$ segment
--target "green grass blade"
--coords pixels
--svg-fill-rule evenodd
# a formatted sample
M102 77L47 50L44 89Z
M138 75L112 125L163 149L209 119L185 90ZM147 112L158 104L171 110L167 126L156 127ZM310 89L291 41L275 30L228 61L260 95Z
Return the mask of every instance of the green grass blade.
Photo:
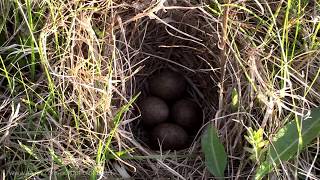
M62 158L61 158L57 155L55 153L53 149L49 148L49 152L54 162L57 163L61 168L62 166L63 171L64 171L68 178L69 180L70 178L69 174L70 174L67 168L64 164Z
M23 149L29 154L37 160L39 160L38 156L34 153L33 148L31 148L23 144L19 141L18 142L19 144L22 149Z
M8 85L11 92L12 93L14 88L12 84L11 77L10 78L9 73L4 62L4 61L0 55L0 59L2 68L0 68L0 76L2 76L6 77L7 81L8 81Z
M8 1L4 0L5 1L1 1L0 4L0 34L4 28L6 24L6 19L8 18L10 9L10 3Z
M31 53L31 77L33 81L35 78L35 50L34 43L32 38L30 38L30 45L32 50ZM30 1L31 0L27 0L26 3L27 8L28 22L30 29L30 34L33 33L34 30L32 10L32 5Z
M136 100L140 94L137 95L130 100L127 104L123 106L115 116L114 119L114 127L110 133L106 142L106 147L108 148L110 146L112 138L113 138L114 134L115 134L120 122L122 118L124 113L128 111L130 107Z
M103 166L102 166L106 160L109 160L111 156L113 160L114 158L114 156L118 156L118 154L110 151L112 151L112 150L110 146L113 138L116 132L125 112L127 112L132 105L136 100L140 94L141 93L139 93L130 100L127 104L120 108L120 109L113 119L114 126L108 136L105 142L104 143L101 139L99 142L96 158L96 164L97 164L92 171L90 175L90 179L96 179L98 174L99 174L102 172Z

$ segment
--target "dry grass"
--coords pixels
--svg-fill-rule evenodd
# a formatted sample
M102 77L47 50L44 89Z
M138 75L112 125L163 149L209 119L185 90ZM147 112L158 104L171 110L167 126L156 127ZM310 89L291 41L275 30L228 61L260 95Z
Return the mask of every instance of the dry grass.
M26 3L17 0L15 4L5 0L1 5L0 10L9 5L12 11L8 12L8 23L15 27L11 32L8 24L1 32L6 37L0 48L1 61L0 74L0 167L3 179L15 177L19 179L37 178L104 179L116 178L153 179L169 178L176 179L208 179L213 177L206 169L199 141L202 131L199 132L190 148L174 152L151 151L144 143L143 131L138 128L139 114L135 110L134 98L144 96L145 81L154 72L162 68L169 68L182 72L193 87L187 90L202 106L206 123L212 123L219 129L219 133L228 155L228 166L225 174L228 179L251 179L255 172L256 163L247 158L251 155L243 148L249 146L244 137L249 127L254 129L263 128L266 139L272 137L289 119L300 116L305 110L320 104L319 52L320 5L310 1L304 7L304 1L299 5L292 3L293 9L286 9L288 1L233 1L228 4L216 1L210 2L170 1L131 2L93 1L55 1L33 2L29 8ZM269 178L284 179L295 178L304 176L313 179L319 178L319 138L292 161L283 163ZM40 21L34 18L31 25L28 14L29 9L37 10ZM238 107L232 107L232 91L238 92ZM36 63L22 63L14 59L36 59ZM32 79L32 74L27 70L35 64L36 79ZM229 8L228 19L219 9ZM15 19L13 10L17 10L21 21ZM21 30L28 31L32 36L21 35ZM25 37L26 41L18 41L16 37ZM223 36L222 27L226 27L225 32L227 36Z

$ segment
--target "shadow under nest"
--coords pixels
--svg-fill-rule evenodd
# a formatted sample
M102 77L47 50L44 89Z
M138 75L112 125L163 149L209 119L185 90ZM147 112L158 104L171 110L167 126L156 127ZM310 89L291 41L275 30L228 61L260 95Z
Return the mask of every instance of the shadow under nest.
M138 106L135 106L136 111L127 118L130 119L135 119L126 130L134 135L134 142L130 142L135 148L137 153L148 157L144 163L139 162L137 165L132 162L137 169L136 177L152 178L177 177L183 178L194 177L192 178L202 177L205 172L205 166L200 153L200 136L204 126L209 121L214 118L218 107L218 86L220 77L218 39L216 27L217 23L204 17L202 12L197 9L180 10L175 9L164 12L158 12L157 16L161 18L163 22L156 19L143 18L136 22L129 23L116 33L117 48L123 63L134 72L133 80L127 83L128 96L133 97L140 93L137 103L149 94L148 85L149 78L160 71L168 69L172 71L179 72L186 80L188 85L186 92L188 98L192 99L202 108L203 118L201 127L197 133L193 134L191 142L187 148L177 151L160 151L150 148L150 135L141 124L141 118ZM174 153L172 157L170 153Z

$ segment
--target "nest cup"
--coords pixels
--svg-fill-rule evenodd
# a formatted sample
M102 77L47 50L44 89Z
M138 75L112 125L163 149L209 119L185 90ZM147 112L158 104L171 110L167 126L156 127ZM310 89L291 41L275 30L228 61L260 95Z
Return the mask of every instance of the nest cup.
M195 9L170 9L165 12L160 10L156 14L159 19L142 18L135 22L128 23L122 27L120 31L116 34L119 40L117 47L122 55L122 61L130 67L131 72L135 72L132 76L132 81L126 83L129 94L127 95L133 97L141 92L137 102L150 94L149 93L147 81L151 76L160 71L167 70L178 72L184 76L188 84L186 91L187 97L200 105L203 115L203 126L209 120L214 118L218 104L218 84L220 75L219 68L220 64L218 54L219 56L217 31L214 29L218 25L212 20L206 19L202 11ZM200 153L200 144L199 137L201 130L193 137L188 148L175 152L175 158L168 158L166 165L156 158L145 161L147 163L136 162L132 162L136 168L141 168L140 175L137 169L137 177L142 176L146 178L163 177L187 177L189 172L194 172L193 177L202 177L203 170L193 170L205 168L202 160L194 157ZM137 107L136 112L130 115L129 119L135 119L129 126L129 130L132 134L134 140L128 143L135 147L137 152L144 156L155 155L159 155L159 151L156 151L150 148L150 138L148 134L141 124L141 116ZM123 14L122 21L129 20L127 14ZM181 162L189 167L178 167ZM187 4L181 4L184 6L191 6ZM160 162L160 172L158 167ZM155 166L157 170L155 174Z
M215 111L218 103L217 87L219 75L216 52L209 53L208 46L195 43L193 39L188 39L182 36L181 33L174 29L169 28L167 24L159 23L155 20L151 20L144 22L147 29L146 30L145 38L142 42L138 42L141 47L141 52L140 60L144 60L139 64L144 67L135 76L136 80L133 84L135 90L133 94L142 93L139 98L138 101L150 95L150 91L148 85L148 80L157 73L169 70L180 73L186 80L188 85L184 97L192 100L199 104L205 115L202 124L215 115ZM200 40L207 38L205 34L197 34L196 27L183 22L183 16L180 20L176 20L175 23L168 23L177 29ZM150 144L149 139L142 127L141 123L137 123L133 129L143 131L135 133L137 138ZM173 104L169 101L169 107ZM186 22L191 19L186 18ZM211 37L213 42L215 40Z

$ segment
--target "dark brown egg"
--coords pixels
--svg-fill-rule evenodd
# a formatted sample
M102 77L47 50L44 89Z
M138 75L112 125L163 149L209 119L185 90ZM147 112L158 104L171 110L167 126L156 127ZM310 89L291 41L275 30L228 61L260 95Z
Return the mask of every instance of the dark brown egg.
M169 115L169 109L165 101L157 97L149 96L151 97L146 97L146 98L142 100L139 106L140 109L143 122L144 125L149 126L154 126L167 120L167 119Z
M173 119L174 122L179 125L186 129L187 131L191 131L193 132L198 130L198 129L202 124L202 117L201 108L194 102L189 100L183 99L181 100L179 100L173 104L171 111L171 115Z
M177 150L181 149L186 148L186 147L188 140L188 136L185 130L181 127L175 124L171 123L162 123L155 127L152 132L152 139L157 146L158 148L159 146L159 141L161 146L162 150Z
M157 96L163 99L168 100L172 100L180 98L183 94L186 88L187 83L185 79L182 75L178 73L173 71L166 70L155 75L149 80L149 84L150 92L152 95Z

